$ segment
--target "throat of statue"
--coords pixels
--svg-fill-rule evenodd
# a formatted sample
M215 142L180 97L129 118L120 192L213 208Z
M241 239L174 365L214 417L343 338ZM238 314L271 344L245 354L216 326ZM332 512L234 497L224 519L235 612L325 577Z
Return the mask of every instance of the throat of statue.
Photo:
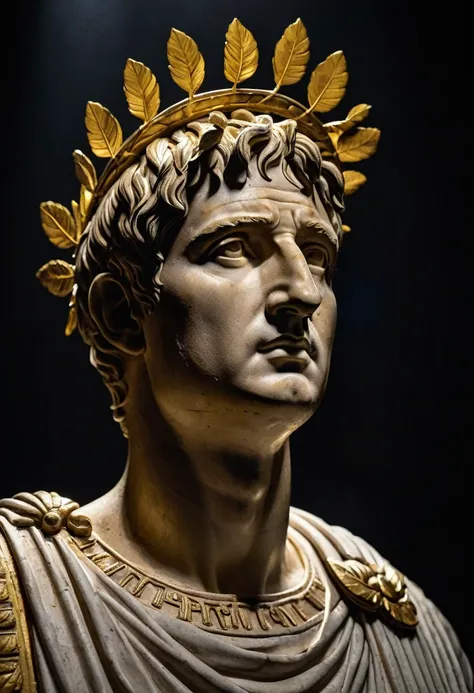
M301 554L287 538L290 494L290 457L288 440L275 453L264 455L197 445L195 440L187 444L180 436L160 435L158 441L147 426L137 436L132 429L129 434L129 457L125 473L115 488L86 508L95 532L110 546L142 570L190 589L236 595L240 598L252 598L290 588L301 580L304 570Z

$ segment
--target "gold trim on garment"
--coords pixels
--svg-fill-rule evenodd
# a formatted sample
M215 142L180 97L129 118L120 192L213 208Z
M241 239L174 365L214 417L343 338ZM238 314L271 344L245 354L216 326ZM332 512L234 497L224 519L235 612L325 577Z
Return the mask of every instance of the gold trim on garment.
M0 530L0 693L36 693L37 689L34 672L32 654L23 598L22 597L14 563L5 539Z

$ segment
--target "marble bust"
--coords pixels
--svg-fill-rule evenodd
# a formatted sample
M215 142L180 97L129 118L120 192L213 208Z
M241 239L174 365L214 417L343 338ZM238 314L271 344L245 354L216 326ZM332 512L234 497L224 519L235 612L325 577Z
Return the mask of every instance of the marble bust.
M417 585L406 579L364 540L290 505L290 435L314 414L325 390L336 323L336 300L330 281L341 241L344 180L336 164L322 157L319 144L298 130L296 119L280 119L241 108L195 119L148 143L140 157L121 171L92 214L76 248L74 297L79 331L113 399L113 414L128 439L128 459L122 479L104 496L83 507L53 492L20 493L0 503L0 691L55 693L162 693L472 692L472 672L450 625Z

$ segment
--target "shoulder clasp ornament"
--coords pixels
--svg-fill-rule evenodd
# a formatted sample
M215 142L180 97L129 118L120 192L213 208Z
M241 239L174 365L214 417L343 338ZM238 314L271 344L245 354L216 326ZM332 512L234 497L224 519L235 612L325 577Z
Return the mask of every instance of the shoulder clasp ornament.
M407 629L413 629L418 623L416 607L409 599L408 592L404 577L401 573L387 563L379 564L369 563L360 558L350 558L346 560L336 560L327 558L327 563L330 573L336 584L347 598L362 609L375 613L394 624Z
M5 540L0 532L0 693L36 693L32 656L23 603L12 559Z
M92 529L91 521L86 516L78 514L79 504L54 492L38 491L34 493L23 492L17 494L10 498L0 500L0 515L6 518L13 526L25 528L35 526L47 535L57 534L62 528L66 529L75 536L86 537L90 536Z

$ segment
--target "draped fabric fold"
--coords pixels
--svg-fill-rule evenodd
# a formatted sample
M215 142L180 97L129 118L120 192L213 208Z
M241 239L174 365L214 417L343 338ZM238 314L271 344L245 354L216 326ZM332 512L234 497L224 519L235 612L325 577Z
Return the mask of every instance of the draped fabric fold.
M47 539L36 527L16 528L0 516L0 529L6 537L14 557L31 618L30 626L40 693L234 693L472 693L472 675L469 665L449 624L417 586L407 580L411 598L417 608L419 624L413 633L401 634L382 621L345 602L324 567L326 558L340 559L347 555L359 555L368 561L379 562L383 560L367 543L339 527L331 527L308 513L291 509L291 528L305 545L326 589L326 602L324 612L306 626L283 635L241 635L211 632L146 605L100 570L94 562L74 551L69 535L65 530Z

